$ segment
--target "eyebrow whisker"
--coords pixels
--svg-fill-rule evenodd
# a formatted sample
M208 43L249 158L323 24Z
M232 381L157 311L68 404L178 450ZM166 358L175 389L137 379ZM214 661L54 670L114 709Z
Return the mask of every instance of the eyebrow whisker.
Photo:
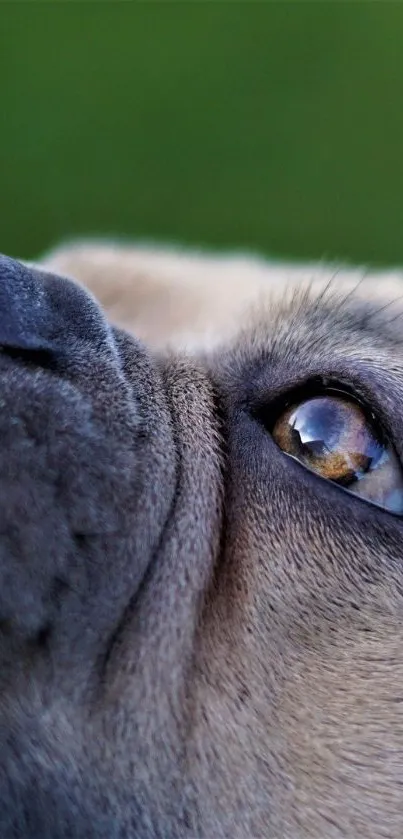
M334 314L338 313L354 296L360 287L363 283L368 277L369 273L369 269L366 269L362 275L356 283L346 294L342 296L337 305L332 310Z

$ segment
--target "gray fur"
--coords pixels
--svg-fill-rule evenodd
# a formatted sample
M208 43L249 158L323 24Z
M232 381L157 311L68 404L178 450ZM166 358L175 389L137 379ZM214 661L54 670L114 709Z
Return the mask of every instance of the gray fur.
M367 400L385 424L399 457L403 457L403 346L397 313L354 294L311 290L266 301L218 346L215 341L190 352L145 345L107 320L96 301L80 287L47 271L5 259L0 260L1 430L0 471L0 837L7 839L251 839L401 838L403 831L403 521L348 494L285 458L256 417L256 408L312 376L330 376L348 384ZM72 271L84 283L88 275Z

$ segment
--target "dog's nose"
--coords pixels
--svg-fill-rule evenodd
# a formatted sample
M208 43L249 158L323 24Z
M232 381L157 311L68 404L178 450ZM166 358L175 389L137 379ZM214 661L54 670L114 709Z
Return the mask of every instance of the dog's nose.
M84 342L94 344L106 343L108 331L105 320L99 307L88 293L70 280L53 275L45 271L28 266L16 260L0 255L0 347L29 351L41 351L63 355L71 345Z

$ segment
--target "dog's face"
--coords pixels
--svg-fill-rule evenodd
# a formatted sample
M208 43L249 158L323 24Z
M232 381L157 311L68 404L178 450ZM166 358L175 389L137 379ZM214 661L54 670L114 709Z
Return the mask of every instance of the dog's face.
M0 262L1 427L0 474L0 836L27 839L202 837L321 839L335 837L400 837L403 833L403 522L400 516L403 481L403 351L399 318L374 304L307 290L282 302L268 301L222 345L187 354L148 347L108 322L94 299L70 281L4 258Z

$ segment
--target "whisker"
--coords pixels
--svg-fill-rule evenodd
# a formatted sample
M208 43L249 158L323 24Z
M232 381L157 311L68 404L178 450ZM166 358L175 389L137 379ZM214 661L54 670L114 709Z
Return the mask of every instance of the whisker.
M370 311L369 317L374 317L380 314L385 311L392 306L399 302L403 300L403 294L396 297L390 300L385 304L376 308L375 310L371 308L371 313ZM389 322L393 321L396 317L396 316L390 320ZM400 316L401 312L397 315Z
M315 307L320 305L327 300L327 295L330 299L332 295L328 292L333 292L333 287L335 283L336 278L340 273L343 267L339 266L330 277L326 284L318 294L315 300ZM311 288L312 286L312 280L311 282Z
M385 327L386 326L399 320L403 315L403 311L399 311L399 312L395 314L395 315L384 322ZM398 297L400 298L396 298L393 302L397 302L399 300L403 299L403 297Z
M338 305L333 308L333 313L335 314L341 310L354 296L363 283L368 277L369 273L369 269L366 269L362 275L353 287L339 300Z

